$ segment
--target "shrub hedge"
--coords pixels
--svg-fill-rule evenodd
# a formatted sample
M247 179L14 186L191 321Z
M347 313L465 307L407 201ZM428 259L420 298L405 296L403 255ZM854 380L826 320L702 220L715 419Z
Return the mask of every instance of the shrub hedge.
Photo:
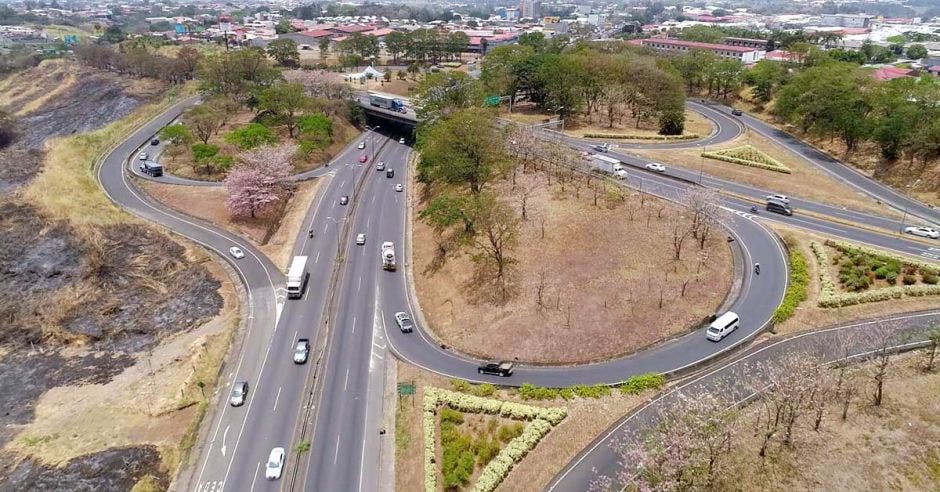
M796 247L791 247L789 252L790 268L790 282L781 305L775 311L772 319L773 323L781 323L792 317L796 309L807 297L807 292L810 279L806 257Z
M453 414L464 412L486 413L528 422L520 434L509 442L485 467L473 490L481 492L490 492L498 486L516 463L530 451L550 430L567 416L567 409L559 407L546 408L490 399L430 387L425 389L423 421L425 444L425 491L430 492L437 492L437 474L435 464L435 415L442 404L446 407L441 410L442 423L445 416L451 421L456 418ZM458 480L469 459L465 453L455 453L453 458L454 462L454 475L445 477L445 482L451 483L451 479Z
M901 298L905 296L917 297L931 295L940 295L940 285L926 283L917 285L894 286L870 291L847 293L837 293L834 283L826 267L830 262L824 246L816 242L811 242L810 246L820 266L818 275L821 286L821 293L818 306L825 308L843 307L860 304ZM835 241L827 240L825 245L836 249L842 253L855 256L861 254L873 257L881 263L880 269L893 263L916 266L925 276L934 275L935 267L930 264L902 258L890 255L882 251ZM885 279L892 283L898 278L901 268L895 270L892 266L885 275ZM874 275L878 275L877 269Z
M755 168L790 174L791 170L778 161L763 152L748 145L718 151L704 152L700 156L708 158Z
M642 140L661 140L665 141L674 140L687 140L700 138L699 134L669 135L642 135L620 134L592 133L586 133L582 136L585 138L621 139Z
M656 389L660 389L665 385L666 379L664 375L657 373L645 373L628 378L625 382L621 384L620 388L621 394L635 395L647 390Z

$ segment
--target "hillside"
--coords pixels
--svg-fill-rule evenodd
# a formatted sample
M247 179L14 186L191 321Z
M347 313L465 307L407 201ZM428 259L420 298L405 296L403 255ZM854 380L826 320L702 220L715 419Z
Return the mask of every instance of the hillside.
M185 453L186 430L201 416L201 386L210 388L237 321L233 289L227 274L200 251L172 239L115 208L100 190L92 174L94 161L131 129L150 118L166 104L161 95L178 93L162 83L128 79L56 59L0 81L1 108L13 116L18 138L0 154L0 287L7 295L0 300L0 391L0 490L87 489L129 490L141 480L165 489Z

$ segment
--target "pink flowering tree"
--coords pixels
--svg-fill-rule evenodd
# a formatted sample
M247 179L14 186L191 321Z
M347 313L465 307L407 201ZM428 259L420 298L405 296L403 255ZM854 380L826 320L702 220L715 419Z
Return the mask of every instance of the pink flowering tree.
M239 157L241 162L229 172L223 183L228 191L227 207L234 216L248 216L255 218L257 213L269 205L288 197L293 188L289 178L293 170L290 159L295 150L294 146L285 145L274 147L263 147L244 153Z

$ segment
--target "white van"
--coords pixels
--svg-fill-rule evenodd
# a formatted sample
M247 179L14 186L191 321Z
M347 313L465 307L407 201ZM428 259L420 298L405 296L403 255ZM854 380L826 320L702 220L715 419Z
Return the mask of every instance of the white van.
M729 311L723 314L713 321L706 332L706 338L713 341L719 341L736 329L739 325L739 318L737 314Z

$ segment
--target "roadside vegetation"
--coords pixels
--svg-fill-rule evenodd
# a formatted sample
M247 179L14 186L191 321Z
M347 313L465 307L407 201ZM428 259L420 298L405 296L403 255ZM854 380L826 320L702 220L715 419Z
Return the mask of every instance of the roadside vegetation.
M559 118L568 119L576 115L574 125L588 126L591 133L602 131L611 132L615 127L625 133L652 125L661 135L680 135L684 132L685 118L684 108L685 96L681 80L675 72L661 68L653 57L638 54L622 43L596 47L581 45L565 48L563 39L547 39L540 33L530 33L522 37L517 45L502 46L489 50L482 64L482 89L484 93L506 96L514 100L523 94L540 109L557 114Z
M497 357L551 363L587 362L622 355L682 332L703 322L705 314L717 310L730 286L731 252L718 227L723 212L714 193L701 189L682 197L684 208L635 191L607 178L591 174L582 157L563 146L542 142L526 127L500 131L493 122L493 111L458 102L455 106L440 105L437 122L424 128L419 135L420 159L416 168L420 201L416 208L414 251L418 294L431 327L442 342L482 357Z
M892 346L905 340L896 326L877 325L866 335L876 350L862 360L828 366L811 354L789 353L767 363L751 363L741 374L758 396L753 402L739 408L728 392L702 393L694 388L659 413L658 424L646 430L639 438L626 440L618 448L623 460L621 473L601 481L609 485L666 490L736 490L869 489L892 483L905 490L933 490L938 480L935 443L940 436L940 424L934 416L940 382L937 372L936 353L940 327L931 328L926 335L930 341L927 349L900 355ZM841 340L845 350L858 341Z
M917 297L940 294L940 265L912 260L867 248L830 240L820 243L814 242L810 245L819 266L818 276L822 294L818 303L820 307L830 308L909 297Z
M789 237L786 241L788 247L789 267L790 271L787 290L782 301L773 314L772 321L775 325L784 322L793 316L802 302L806 300L811 279L806 258L798 246L797 241Z
M425 429L423 400L428 389L450 388L458 406L441 406L432 420L435 424L434 445L437 490L450 490L444 484L448 478L470 477L452 490L474 490L485 485L480 479L487 464L479 459L504 453L513 441L521 436L529 422L495 414L488 410L481 413L472 410L463 401L464 397L480 397L500 409L507 401L522 408L564 407L568 415L539 440L537 445L511 466L511 471L501 479L498 490L526 490L543 488L559 469L598 434L639 403L655 394L655 390L627 394L614 390L603 396L574 396L568 400L542 401L524 399L518 389L446 379L404 364L398 364L398 380L414 383L417 391L415 396L404 397L396 409L396 490L423 490L427 482L423 442ZM445 449L457 459L445 461ZM444 437L445 427L448 433L447 446Z

